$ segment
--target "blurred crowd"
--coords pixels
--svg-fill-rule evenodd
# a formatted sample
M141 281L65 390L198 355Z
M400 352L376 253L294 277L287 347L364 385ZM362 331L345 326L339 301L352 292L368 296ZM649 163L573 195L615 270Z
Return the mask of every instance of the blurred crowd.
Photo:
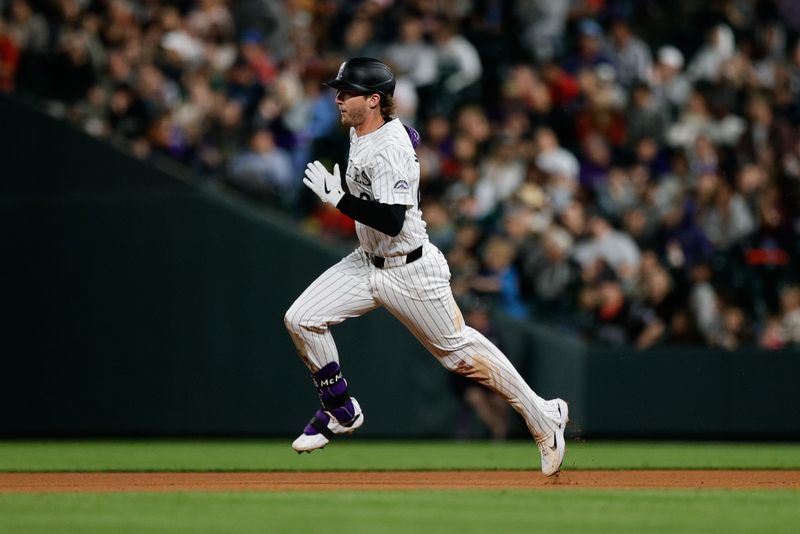
M455 294L465 302L487 302L509 316L545 323L599 344L636 346L705 345L727 349L800 347L800 4L790 0L633 1L615 0L241 0L0 0L0 90L36 93L47 103L47 111L75 122L89 134L123 144L139 157L175 159L208 180L215 180L281 207L304 221L309 230L344 240L354 239L353 221L311 199L300 186L303 167L312 159L344 163L348 142L330 92L323 86L346 57L371 56L387 61L397 75L398 117L421 131L422 209L432 240L448 254Z

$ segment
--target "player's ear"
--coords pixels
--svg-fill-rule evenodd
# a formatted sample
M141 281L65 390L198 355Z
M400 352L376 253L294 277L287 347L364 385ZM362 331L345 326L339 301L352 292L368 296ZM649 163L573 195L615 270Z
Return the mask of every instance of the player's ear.
M379 106L380 104L380 95L376 93L374 93L369 96L368 101L369 106L373 109Z

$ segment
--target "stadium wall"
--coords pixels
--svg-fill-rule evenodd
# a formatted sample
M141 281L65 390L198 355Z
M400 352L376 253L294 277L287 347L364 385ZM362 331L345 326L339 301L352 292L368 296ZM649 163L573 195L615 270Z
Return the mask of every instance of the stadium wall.
M4 235L0 241L0 436L291 436L297 431L318 405L306 370L296 355L283 325L283 312L314 277L346 252L300 232L292 220L188 178L179 171L143 162L108 144L90 137L20 101L0 96L0 226ZM800 373L798 353L726 352L697 349L639 352L598 350L536 324L498 320L502 345L526 378L545 397L560 395L572 402L573 435L609 437L800 438L799 393L793 382ZM455 431L457 405L448 375L392 317L380 310L334 328L345 371L367 414L364 437L450 437ZM525 434L517 417L514 435Z

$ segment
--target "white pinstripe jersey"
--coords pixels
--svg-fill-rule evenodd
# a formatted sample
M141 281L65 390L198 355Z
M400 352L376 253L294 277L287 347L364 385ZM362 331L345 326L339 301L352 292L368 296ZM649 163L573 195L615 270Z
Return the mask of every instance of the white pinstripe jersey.
M347 186L351 194L389 204L408 205L401 234L394 238L359 223L356 227L361 246L325 271L299 296L286 313L284 320L300 356L313 372L333 362L339 362L339 354L331 332L333 326L382 306L402 322L417 339L448 369L483 384L505 398L523 417L532 435L541 443L555 438L555 432L566 424L566 415L556 401L545 401L532 390L505 355L481 333L465 324L450 287L450 272L445 255L429 241L419 207L419 165L407 133L400 121L395 119L373 132L360 137L351 129L350 155L345 176ZM364 252L395 259L380 268L369 261ZM400 257L423 245L423 255L411 263L405 263Z
M350 131L350 153L345 177L347 186L351 194L367 200L374 200L387 204L400 204L408 206L402 230L398 236L393 237L356 221L357 235L363 249L368 253L383 257L406 255L428 241L425 224L419 206L420 169L418 160L406 130L399 119L393 119L375 131L362 136L357 135L353 127Z

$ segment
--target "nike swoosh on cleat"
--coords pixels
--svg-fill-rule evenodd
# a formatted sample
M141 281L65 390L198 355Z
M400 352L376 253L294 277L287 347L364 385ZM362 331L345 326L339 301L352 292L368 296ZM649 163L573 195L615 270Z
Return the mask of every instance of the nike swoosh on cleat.
M554 435L554 439L553 444L550 448L551 450L556 451L557 449L557 437L555 433Z

